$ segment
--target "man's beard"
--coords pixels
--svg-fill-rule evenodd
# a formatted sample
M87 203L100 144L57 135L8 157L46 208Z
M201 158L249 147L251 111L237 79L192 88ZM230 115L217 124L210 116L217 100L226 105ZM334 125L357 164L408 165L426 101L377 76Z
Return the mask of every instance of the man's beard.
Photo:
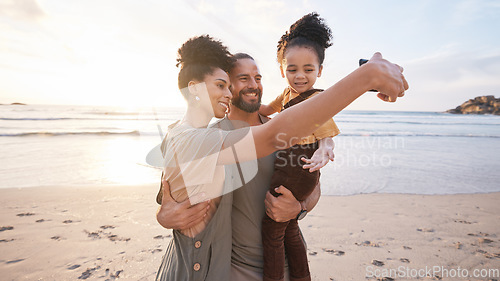
M234 97L231 101L232 104L238 108L244 111L249 113L253 113L259 110L261 103L262 91L259 89L244 89L239 92L237 96ZM256 93L258 97L258 101L255 103L249 103L243 100L242 96L249 93Z

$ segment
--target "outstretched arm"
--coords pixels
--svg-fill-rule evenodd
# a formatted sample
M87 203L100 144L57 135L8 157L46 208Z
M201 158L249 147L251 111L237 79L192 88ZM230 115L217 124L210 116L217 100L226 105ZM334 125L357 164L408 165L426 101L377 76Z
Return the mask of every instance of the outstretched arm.
M398 97L403 95L408 85L402 73L402 68L383 59L381 53L376 53L368 62L331 87L325 90L321 95L317 95L303 102L284 111L264 125L251 127L250 132L238 130L232 131L225 139L223 147L228 148L238 143L242 150L236 147L239 162L247 161L266 156L279 149L283 149L294 145L302 138L312 133L316 128L318 124L322 124L335 115L364 93L371 89L375 89L380 92L379 97L385 101L395 102ZM233 149L224 149L219 156L219 163L235 163ZM249 151L245 148L255 143L256 151Z

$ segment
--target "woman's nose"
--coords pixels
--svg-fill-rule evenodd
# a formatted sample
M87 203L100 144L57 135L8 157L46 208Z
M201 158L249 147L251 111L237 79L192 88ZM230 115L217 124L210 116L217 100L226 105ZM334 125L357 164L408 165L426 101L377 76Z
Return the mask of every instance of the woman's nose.
M230 88L226 88L224 95L224 97L227 97L228 99L232 99L232 94L230 90L228 89Z

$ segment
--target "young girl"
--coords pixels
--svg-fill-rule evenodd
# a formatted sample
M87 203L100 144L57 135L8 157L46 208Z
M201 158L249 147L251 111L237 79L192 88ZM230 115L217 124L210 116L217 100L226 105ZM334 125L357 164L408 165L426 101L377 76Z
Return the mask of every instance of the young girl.
M325 51L331 44L331 31L317 13L311 13L301 18L291 26L289 31L284 34L279 42L277 55L282 75L288 81L289 87L271 103L260 107L259 114L268 115L284 110L323 91L313 88L316 79L321 76ZM270 192L275 196L280 196L275 191L276 187L283 185L291 191L298 201L303 201L310 195L318 183L320 175L319 169L333 159L333 142L332 137L340 133L333 120L329 119L325 124L316 124L317 129L310 136L303 138L294 146L284 144L283 149L276 153L275 170L271 181ZM301 238L297 220L305 216L307 211L303 208L298 217L287 222L276 222L266 215L263 220L262 233L264 252L264 280L284 280L285 250L288 258L289 270L291 280L310 280L310 276L305 246Z

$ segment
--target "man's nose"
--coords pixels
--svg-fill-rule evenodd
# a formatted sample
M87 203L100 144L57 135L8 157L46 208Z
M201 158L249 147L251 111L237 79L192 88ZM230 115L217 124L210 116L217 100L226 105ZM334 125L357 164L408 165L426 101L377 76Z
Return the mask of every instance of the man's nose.
M248 88L252 89L256 89L257 87L257 83L254 78L250 78L248 84Z

